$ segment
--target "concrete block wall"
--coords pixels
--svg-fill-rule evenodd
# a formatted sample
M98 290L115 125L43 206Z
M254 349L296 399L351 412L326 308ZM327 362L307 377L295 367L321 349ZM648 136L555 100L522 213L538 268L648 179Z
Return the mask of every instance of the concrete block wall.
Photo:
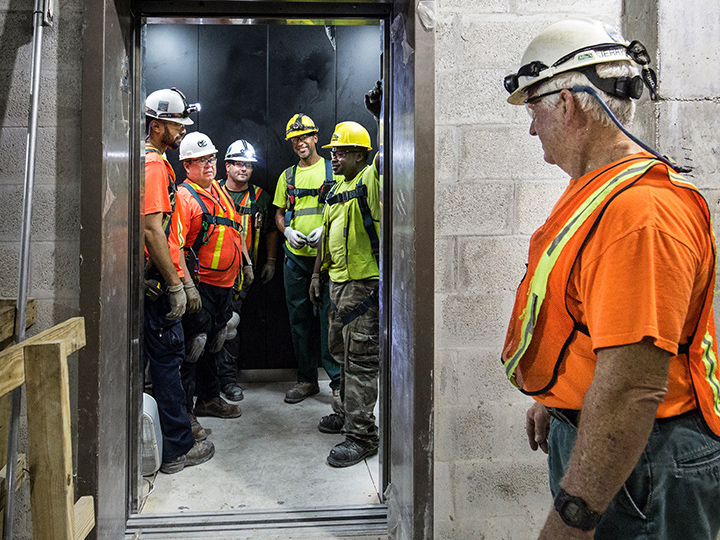
M77 314L79 288L80 128L82 0L55 0L55 25L44 29L36 173L32 215L29 296L37 298L37 323L28 331L29 336ZM32 46L32 16L33 2L25 0L1 0L0 5L0 140L0 282L0 296L16 298L17 290L23 198L24 169L28 120ZM32 538L29 505L29 486L27 481L20 491L16 503L14 538L24 540ZM25 452L26 430L24 420L20 429L20 451Z
M506 103L507 94L502 85L503 77L519 67L520 57L530 39L553 21L570 16L590 16L620 27L622 1L497 0L478 2L467 0L438 0L436 38L436 261L435 510L435 538L464 540L472 538L527 540L536 538L551 504L547 480L545 455L530 451L524 430L525 412L530 401L510 386L503 373L500 354L516 288L524 272L530 234L542 223L568 181L562 170L544 163L540 142L528 134L529 118L523 107L514 107Z

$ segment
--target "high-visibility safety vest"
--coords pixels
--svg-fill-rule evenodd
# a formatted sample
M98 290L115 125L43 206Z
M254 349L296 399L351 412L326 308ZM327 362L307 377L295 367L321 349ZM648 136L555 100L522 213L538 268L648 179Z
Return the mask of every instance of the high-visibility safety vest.
M607 208L618 195L634 186L647 183L646 175L654 168L660 168L668 177L670 186L690 206L697 206L706 220L712 251L713 267L696 327L686 343L680 343L678 354L671 359L670 377L686 377L689 371L691 381L669 382L668 393L658 409L657 418L672 416L679 403L694 402L700 409L706 424L720 438L720 387L713 307L715 272L715 243L707 202L693 185L658 160L645 157L631 157L614 164L599 174L584 192L564 206L547 244L531 250L526 274L518 289L502 357L507 377L522 392L549 406L555 406L548 393L563 397L566 408L580 410L586 392L594 378L595 360L568 354L568 348L579 332L587 335L588 330L573 318L566 306L567 291L572 271L590 235L596 228Z
M213 179L211 189L207 190L188 180L179 186L187 195L183 196L183 203L190 205L196 204L202 214L201 226L198 228L191 223L188 229L185 249L190 273L196 269L200 282L221 287L229 287L233 285L239 273L241 262L242 239L233 201L225 189L221 187L217 181ZM188 217L198 212L188 209Z

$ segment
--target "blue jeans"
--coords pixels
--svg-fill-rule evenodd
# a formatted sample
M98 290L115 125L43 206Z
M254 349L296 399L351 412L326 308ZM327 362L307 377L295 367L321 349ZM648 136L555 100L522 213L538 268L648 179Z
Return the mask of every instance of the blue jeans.
M181 382L180 367L185 354L183 330L180 320L169 320L164 315L171 310L167 294L154 301L146 299L144 303L144 362L148 363L153 385L153 393L158 406L159 418L163 436L163 461L167 462L187 453L193 447L194 442L185 404L186 395Z
M716 540L720 527L720 441L712 438L702 419L700 412L696 410L673 418L656 420L646 448L630 476L609 506L595 533L595 538L601 540ZM564 474L574 445L577 432L575 426L553 414L550 427L548 461L551 491L554 497L559 490L559 483Z

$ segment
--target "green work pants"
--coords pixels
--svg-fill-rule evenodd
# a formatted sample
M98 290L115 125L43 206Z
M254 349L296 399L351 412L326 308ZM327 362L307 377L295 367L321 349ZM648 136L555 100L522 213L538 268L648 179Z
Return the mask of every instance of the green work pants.
M294 351L298 366L298 382L315 382L318 378L317 370L319 361L331 380L330 387L334 390L340 388L340 365L333 359L328 349L328 315L329 301L327 284L323 284L322 303L319 310L314 308L309 298L309 291L314 261L314 257L286 256L286 263L283 269L286 299Z

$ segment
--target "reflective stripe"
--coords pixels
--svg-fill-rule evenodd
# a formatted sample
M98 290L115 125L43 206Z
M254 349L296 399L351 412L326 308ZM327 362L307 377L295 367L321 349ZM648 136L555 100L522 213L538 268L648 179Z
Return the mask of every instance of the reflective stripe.
M323 213L323 207L318 206L316 207L311 207L295 210L294 215L296 217L308 215L315 215Z
M658 163L656 160L647 160L628 168L608 181L588 197L586 201L578 208L541 256L531 280L528 292L528 298L526 306L520 318L523 322L522 337L517 350L511 355L505 365L506 375L512 384L518 388L515 378L515 371L521 359L529 347L541 306L546 294L549 277L553 268L564 248L576 232L597 208L603 202L609 197L614 189L621 183L636 176L640 176Z
M720 418L720 382L718 378L718 361L713 349L713 336L707 331L701 344L702 354L702 359L705 366L705 377L712 391L713 397L713 409L715 414Z

